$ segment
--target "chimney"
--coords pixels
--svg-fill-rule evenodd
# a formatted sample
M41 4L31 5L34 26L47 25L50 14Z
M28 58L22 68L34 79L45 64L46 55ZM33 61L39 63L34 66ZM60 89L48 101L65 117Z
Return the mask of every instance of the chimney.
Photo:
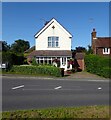
M93 32L91 33L92 35L92 39L96 38L96 33L95 28L93 28Z
M93 28L93 32L91 33L92 37L92 46L93 54L96 54L96 41L97 37L96 39L96 33L95 28Z

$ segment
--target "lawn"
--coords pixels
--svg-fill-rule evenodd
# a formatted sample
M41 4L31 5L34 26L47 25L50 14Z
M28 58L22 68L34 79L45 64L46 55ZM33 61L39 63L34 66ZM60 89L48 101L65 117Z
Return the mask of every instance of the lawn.
M7 118L7 120L11 119L26 118L40 118L38 119L43 118L107 118L108 120L109 116L109 107L107 106L83 106L81 107L67 107L51 108L43 109L31 110L27 110L15 111L7 112L3 112L2 116L3 118Z

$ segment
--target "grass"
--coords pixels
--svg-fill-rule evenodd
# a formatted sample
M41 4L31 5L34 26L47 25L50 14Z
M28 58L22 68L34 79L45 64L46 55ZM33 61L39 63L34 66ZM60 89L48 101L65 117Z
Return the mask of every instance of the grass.
M12 119L25 118L29 119L27 118L40 118L38 119L43 118L107 118L108 120L109 116L109 107L107 106L84 106L82 107L67 107L51 108L44 109L32 110L27 110L15 111L7 112L3 112L2 115L3 118L7 118L7 120Z

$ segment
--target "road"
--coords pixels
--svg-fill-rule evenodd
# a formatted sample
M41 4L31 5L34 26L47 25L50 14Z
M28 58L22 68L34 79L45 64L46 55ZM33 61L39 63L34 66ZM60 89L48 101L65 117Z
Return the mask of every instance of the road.
M80 80L70 80L64 79L66 80L60 79L47 79L49 78L44 79L27 77L28 78L16 77L6 77L5 75L2 79L2 101L2 107L3 111L14 110L34 109L43 108L54 107L63 106L72 107L77 106L96 105L109 105L109 82L107 81L101 81L91 80L93 81L78 79Z

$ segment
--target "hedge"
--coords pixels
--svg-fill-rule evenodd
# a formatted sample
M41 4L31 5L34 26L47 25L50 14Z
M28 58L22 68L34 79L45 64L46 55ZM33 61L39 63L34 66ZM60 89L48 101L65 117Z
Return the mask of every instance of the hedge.
M111 78L110 72L111 74L111 68L109 67L111 60L111 58L107 57L105 57L89 54L91 55L86 55L85 57L85 61L86 69L87 71L93 73L107 78Z
M34 65L30 66L19 66L15 65L11 68L10 72L18 73L25 74L31 74L29 75L34 74L32 75L40 74L49 75L58 77L61 76L60 68L59 68L52 66L45 65L33 66Z

